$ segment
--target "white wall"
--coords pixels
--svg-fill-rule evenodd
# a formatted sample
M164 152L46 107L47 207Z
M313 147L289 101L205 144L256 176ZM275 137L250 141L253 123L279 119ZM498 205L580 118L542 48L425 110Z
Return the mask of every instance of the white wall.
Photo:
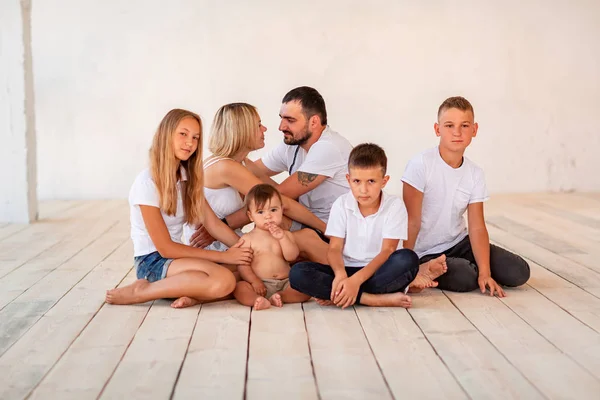
M1 0L0 5L0 222L27 223L37 219L35 128L31 43L30 0Z
M412 154L437 143L432 128L438 105L449 95L464 95L473 102L480 130L467 155L485 168L491 192L521 192L555 190L600 191L597 120L600 105L600 3L594 0L554 1L493 1L327 0L292 1L104 0L36 0L33 7L33 39L38 138L39 192L42 199L125 197L133 178L145 164L153 131L165 112L174 107L189 108L202 114L207 131L217 107L228 102L245 101L257 106L268 129L267 149L281 141L277 116L282 96L294 86L307 85L317 88L327 101L330 125L356 144L367 140L382 144L390 156L391 191L399 192L401 171Z

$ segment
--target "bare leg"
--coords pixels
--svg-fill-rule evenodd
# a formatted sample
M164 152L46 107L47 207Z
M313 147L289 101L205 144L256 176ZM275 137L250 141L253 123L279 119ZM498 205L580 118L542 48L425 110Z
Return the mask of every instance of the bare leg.
M174 300L170 307L177 308L184 308L193 306L200 303L205 303L208 301L203 301L189 297L184 296ZM236 282L239 282L241 279L238 269L236 265L222 264L218 264L231 271L234 275ZM232 294L224 297L212 300L210 301L216 301L225 300L233 298ZM168 272L171 268L170 265Z
M188 297L198 301L212 300L223 297L232 292L235 286L235 279L232 273L225 268L205 260L189 259L174 260L169 267L165 279L151 283L144 279L140 279L130 285L120 288L108 290L106 296L106 302L113 304L134 304L164 298Z
M292 233L300 251L300 256L302 259L320 263L326 265L330 263L327 260L328 244L321 240L315 231L306 228Z
M407 308L411 307L412 303L412 299L407 295L401 292L396 293L380 294L375 294L363 293L361 297L360 304L369 306L382 307L400 307Z
M292 288L288 286L287 288L271 296L269 300L271 304L277 307L282 307L283 303L301 303L309 300L310 296L297 291Z
M234 296L239 303L246 306L253 307L256 311L269 308L271 304L266 298L257 294L252 287L250 283L243 281L237 283L234 293Z

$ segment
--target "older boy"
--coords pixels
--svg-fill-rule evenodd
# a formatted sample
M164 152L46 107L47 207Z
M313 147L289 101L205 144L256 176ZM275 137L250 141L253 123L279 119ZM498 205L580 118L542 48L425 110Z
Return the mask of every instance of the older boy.
M411 298L403 293L419 272L418 258L412 250L402 249L401 241L407 238L407 221L406 210L401 199L388 195L382 191L389 179L386 174L387 158L382 148L373 144L361 144L353 149L349 156L347 180L352 191L341 196L334 202L329 217L326 233L330 238L328 254L328 265L311 262L302 262L293 266L289 277L292 288L319 299L321 304L332 302L343 309L356 303L372 306L398 306L406 308L411 307ZM443 257L428 264L433 279L443 272L444 266Z
M524 284L530 276L529 266L522 258L490 243L484 219L483 202L489 198L482 169L464 156L465 151L477 133L478 124L474 122L473 106L463 97L452 97L445 100L438 109L438 121L434 125L435 134L440 138L439 146L425 151L410 160L403 176L403 196L408 212L408 239L405 243L405 248L414 248L422 263L446 254L448 271L437 280L439 289L461 292L471 291L479 287L483 294L488 287L491 295L506 296L500 285L517 286ZM468 211L468 230L464 220L464 212Z

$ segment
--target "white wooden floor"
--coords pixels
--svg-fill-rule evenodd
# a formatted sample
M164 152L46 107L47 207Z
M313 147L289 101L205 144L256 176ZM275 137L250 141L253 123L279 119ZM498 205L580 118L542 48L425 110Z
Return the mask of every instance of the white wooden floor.
M256 312L230 301L173 311L165 300L134 306L104 305L104 290L134 280L127 205L124 201L48 202L41 204L41 222L29 226L0 224L0 399L113 399L209 399L408 399L559 398L600 399L600 262L600 194L539 194L496 197L486 205L486 216L493 241L528 258L533 276L526 286L508 290L505 300L474 293L458 294L433 290L414 297L412 310L356 307L352 309L321 308L313 302Z

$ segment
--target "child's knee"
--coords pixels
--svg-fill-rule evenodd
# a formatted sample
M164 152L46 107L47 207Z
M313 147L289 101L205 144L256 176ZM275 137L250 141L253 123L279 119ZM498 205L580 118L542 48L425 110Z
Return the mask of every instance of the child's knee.
M514 263L508 270L508 276L503 279L507 282L497 282L505 286L512 287L517 287L525 284L529 280L530 276L530 266L524 259L519 256L517 256L518 259Z
M390 256L390 260L396 265L401 265L405 269L412 271L416 274L419 269L419 259L417 255L413 250L409 249L401 249L396 251Z

